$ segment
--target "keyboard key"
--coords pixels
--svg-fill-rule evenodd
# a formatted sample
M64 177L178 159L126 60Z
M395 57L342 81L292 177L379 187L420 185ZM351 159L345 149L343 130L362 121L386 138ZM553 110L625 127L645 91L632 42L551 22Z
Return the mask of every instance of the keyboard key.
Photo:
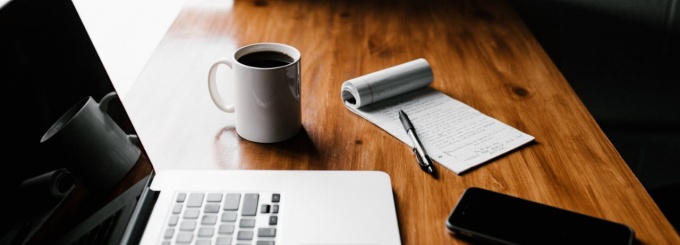
M215 244L218 245L231 245L232 243L232 237L218 237Z
M178 214L181 213L182 208L183 208L182 204L175 204L172 210L173 215L174 214Z
M273 241L257 241L256 245L275 245L275 242Z
M187 207L201 207L203 203L204 193L191 193L187 202Z
M235 225L231 224L223 224L219 226L218 231L219 234L233 234L235 229Z
M212 244L211 241L212 240L197 240L195 244L196 245L210 245Z
M259 194L254 194L250 193L244 195L243 207L241 215L244 216L255 216L257 211L257 207L259 199Z
M180 225L180 230L183 231L192 231L195 229L196 225L196 221L190 220L188 221L182 221Z
M231 212L226 212L222 214L221 219L222 222L235 222L237 218L237 213Z
M270 211L270 205L266 204L262 204L260 210L261 213L269 213Z
M203 226L199 228L198 235L200 237L212 237L214 233L214 228L210 227L205 227Z
M184 214L183 217L185 219L197 219L199 217L200 211L199 209L187 209Z
M252 240L254 232L252 231L239 231L237 236L237 240Z
M185 201L186 195L186 193L178 193L176 200L176 202L180 203Z
M175 230L171 228L170 228L166 229L166 230L164 234L164 238L168 238L168 239L173 237L174 233Z
M280 194L276 193L272 195L272 199L271 202L276 203L280 202L280 198L281 198Z
M239 225L240 228L251 228L255 227L255 219L241 219Z
M204 208L204 212L207 213L218 213L220 209L220 204L209 203L211 204L206 204Z
M227 194L224 200L224 204L223 209L233 211L238 210L240 201L241 194L235 193L231 193Z
M275 237L276 235L276 228L272 228L266 227L268 228L259 228L258 231L258 237Z
M177 215L172 215L169 220L168 223L169 226L175 226L177 225L179 220L179 216Z
M213 225L217 223L217 216L215 215L204 215L202 219L201 224L206 225Z
M279 206L280 205L276 204L272 206L272 213L276 214L279 213Z
M221 202L222 200L222 194L220 193L212 193L208 194L206 201L209 202Z
M179 233L176 239L176 243L189 243L191 242L193 238L193 234L191 233Z
M277 225L278 221L278 217L276 216L270 216L269 219L269 225Z

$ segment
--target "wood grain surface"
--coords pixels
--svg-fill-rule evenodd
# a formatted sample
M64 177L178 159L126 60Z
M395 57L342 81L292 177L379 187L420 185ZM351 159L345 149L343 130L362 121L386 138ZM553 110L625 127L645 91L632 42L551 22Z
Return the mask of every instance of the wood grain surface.
M445 231L445 219L466 187L477 186L625 224L633 228L640 244L680 244L678 235L599 127L572 89L508 2L491 0L365 1L251 1L189 0L123 101L156 170L179 169L287 169L310 170L377 170L387 172L391 178L403 244L466 244ZM419 169L410 148L379 128L345 108L340 97L340 85L346 80L412 60L425 57L430 63L435 74L432 87L536 138L534 142L460 175L437 164L440 175L437 180ZM235 131L233 115L220 111L210 99L207 83L209 67L217 58L228 55L239 47L258 42L279 42L294 46L302 52L302 131L291 140L272 144L258 144L241 139ZM232 83L225 68L219 72L221 89L228 91Z

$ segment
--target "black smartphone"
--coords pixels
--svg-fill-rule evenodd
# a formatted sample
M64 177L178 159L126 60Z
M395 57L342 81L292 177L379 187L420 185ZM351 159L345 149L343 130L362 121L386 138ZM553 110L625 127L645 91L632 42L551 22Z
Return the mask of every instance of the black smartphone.
M634 230L626 225L527 200L477 187L469 187L463 194L447 219L446 224L447 229L457 237L470 241L474 241L484 244L626 244L633 244L635 237Z

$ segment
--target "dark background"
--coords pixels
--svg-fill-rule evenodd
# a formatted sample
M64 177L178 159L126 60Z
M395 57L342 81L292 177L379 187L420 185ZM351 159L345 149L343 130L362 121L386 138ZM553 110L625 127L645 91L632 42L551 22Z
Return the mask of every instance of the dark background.
M510 0L532 32L586 106L610 140L677 231L680 226L680 154L680 0L545 0L541 1L523 0Z
M2 114L3 170L0 170L0 190L4 194L0 206L4 212L0 224L0 245L12 239L17 231L23 231L39 226L33 220L48 212L58 201L35 195L44 193L34 193L21 188L21 181L61 168L67 168L67 164L54 149L50 149L40 142L42 136L52 124L71 107L84 97L91 96L98 102L106 94L115 90L71 0L13 0L0 7L0 83ZM134 132L120 101L115 98L109 106L109 114L128 133Z

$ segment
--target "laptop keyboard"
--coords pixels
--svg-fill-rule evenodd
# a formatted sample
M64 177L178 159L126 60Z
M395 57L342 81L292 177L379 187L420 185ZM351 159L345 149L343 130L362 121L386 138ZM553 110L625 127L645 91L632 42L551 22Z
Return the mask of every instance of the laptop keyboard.
M215 193L211 192L199 193L177 192L175 202L168 220L162 244L195 244L200 245L204 244L227 245L275 245L281 197L280 193Z

